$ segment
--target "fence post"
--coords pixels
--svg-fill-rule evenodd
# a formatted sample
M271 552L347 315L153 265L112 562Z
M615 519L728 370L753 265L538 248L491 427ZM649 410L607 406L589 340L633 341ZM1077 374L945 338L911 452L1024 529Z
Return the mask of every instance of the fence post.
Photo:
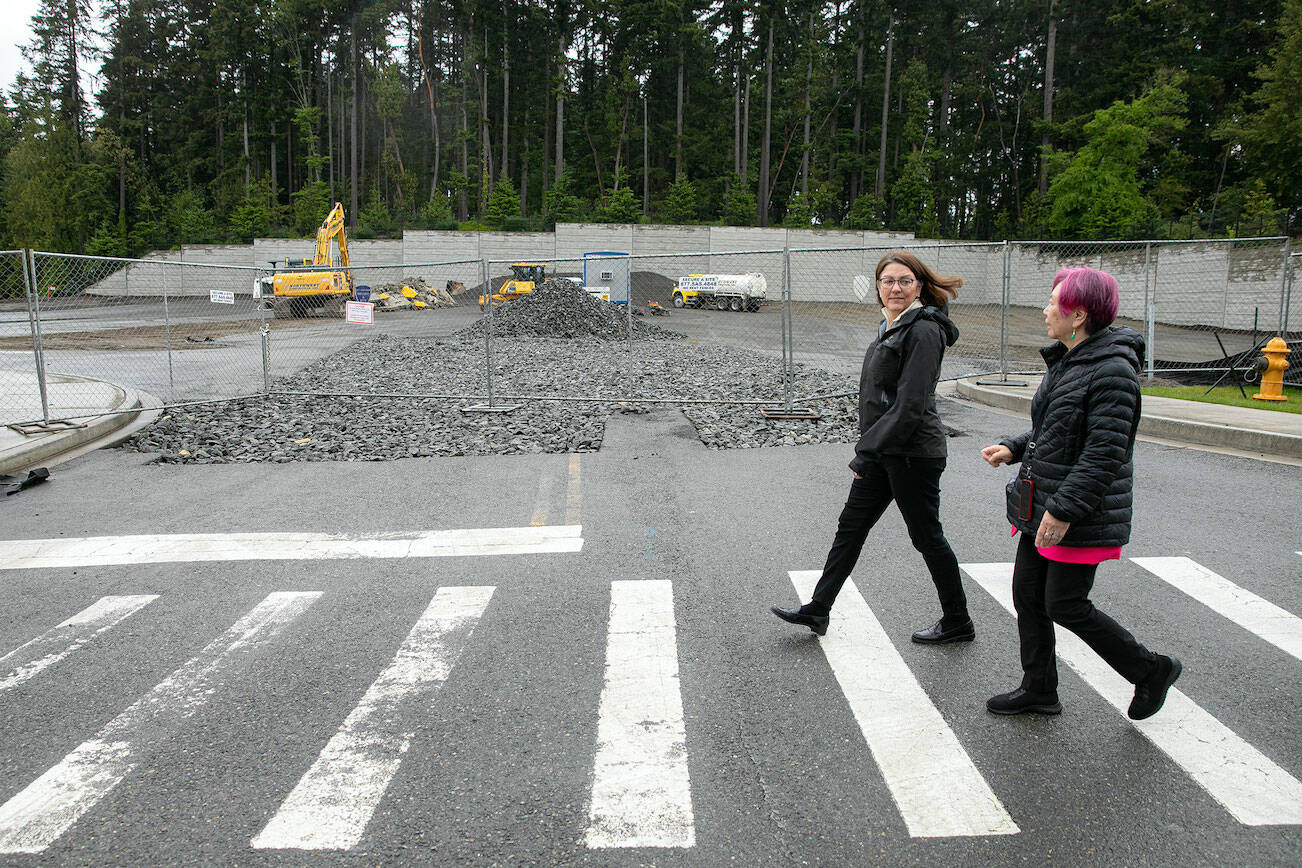
M1285 265L1281 288L1280 320L1278 334L1281 338L1286 339L1288 319L1287 314L1291 293L1290 289L1291 279L1291 237L1285 240L1283 261Z
M1151 382L1154 376L1155 345L1154 347L1155 331L1156 263L1151 257L1152 247L1151 241L1145 241L1145 268L1144 277L1147 379ZM1152 280L1150 286L1150 266L1152 270Z
M481 260L482 267L483 289L482 297L485 303L483 307L484 317L485 351L487 386L487 406L492 408L493 402L491 347L491 337L493 300L490 279L490 265L488 259Z
M1006 239L1003 246L1001 321L1000 360L1000 380L1007 383L1008 374L1007 353L1009 337L1009 318L1011 299L1011 243Z
M172 351L172 345L170 331L170 318L165 260L159 263L162 277L163 296L165 323L165 336L169 377L169 391L174 394L175 390Z
M977 385L1023 387L1029 385L1025 382L1010 380L1008 374L1007 348L1009 343L1011 295L1011 241L1005 240L1002 244L1002 270L1001 309L1001 328L999 354L999 379L979 379L975 381Z
M1284 329L1283 332L1286 341L1290 322L1291 308L1291 297L1294 286L1296 269L1293 259L1300 254L1294 254L1290 252L1286 259L1285 264L1287 287L1285 298Z
M49 412L46 374L43 357L43 349L39 311L39 295L33 250L23 249L23 272L28 304L29 322L33 339L33 345L38 386L41 401L42 415L42 424L49 426L51 421Z
M270 367L271 363L270 328L266 317L267 307L267 301L262 297L263 281L263 272L259 269L255 274L255 283L258 290L255 294L259 312L262 353L262 364L264 384L264 394L270 394Z
M792 410L794 375L794 334L791 289L791 265L789 243L788 237L784 240L783 261L783 285L782 289L783 301L785 363L784 368L784 407L789 414Z

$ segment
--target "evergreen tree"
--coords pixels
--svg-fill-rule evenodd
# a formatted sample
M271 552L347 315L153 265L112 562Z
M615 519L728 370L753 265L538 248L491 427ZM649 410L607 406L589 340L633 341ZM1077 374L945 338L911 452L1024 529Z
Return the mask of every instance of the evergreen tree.
M664 223L671 224L688 224L696 222L698 215L698 205L696 187L684 176L680 176L669 188L659 215Z
M1163 82L1130 103L1117 102L1107 108L1098 110L1083 130L1087 138L1086 144L1067 161L1064 169L1050 184L1048 195L1051 205L1049 228L1066 236L1090 239L1127 238L1150 233L1160 209L1146 194L1156 174L1155 150L1168 147L1173 133L1184 128L1185 95L1172 84Z
M485 215L485 223L490 226L501 227L509 220L520 216L520 198L508 177L501 177L495 186L490 196L488 205Z

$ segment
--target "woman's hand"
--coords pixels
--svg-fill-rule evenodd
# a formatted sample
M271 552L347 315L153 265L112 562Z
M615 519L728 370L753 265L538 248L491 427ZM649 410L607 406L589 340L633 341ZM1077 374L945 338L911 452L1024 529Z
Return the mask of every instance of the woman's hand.
M982 458L988 462L992 467L997 467L1002 464L1009 463L1012 458L1011 450L1007 446L1000 444L994 445L986 445L981 451Z
M1035 539L1035 545L1039 548L1050 547L1061 543L1071 523L1059 520L1046 510L1043 514Z

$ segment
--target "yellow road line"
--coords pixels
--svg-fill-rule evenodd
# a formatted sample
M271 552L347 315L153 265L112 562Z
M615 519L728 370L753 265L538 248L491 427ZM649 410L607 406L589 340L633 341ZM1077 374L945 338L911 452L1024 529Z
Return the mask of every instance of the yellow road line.
M566 500L566 510L565 525L576 525L581 523L581 488L580 457L577 453L571 455L569 465L569 476Z

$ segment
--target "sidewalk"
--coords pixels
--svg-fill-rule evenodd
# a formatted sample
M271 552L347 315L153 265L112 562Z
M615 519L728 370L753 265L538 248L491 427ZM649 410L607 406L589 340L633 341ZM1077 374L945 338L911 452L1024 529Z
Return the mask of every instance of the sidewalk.
M23 433L6 424L0 425L0 474L19 475L37 467L53 465L89 451L118 442L157 417L162 403L148 394L95 379L60 374L48 374L46 387L49 416L52 430L39 430L43 415L37 376L31 372L0 371L0 407L5 408L4 419L31 422L37 427L25 426L30 433Z
M1221 449L1302 463L1302 414L1215 404L1170 398L1143 396L1140 436L1208 448ZM956 393L960 396L985 405L1011 411L1029 418L1031 399L1041 379L1040 375L1027 376L1009 375L1007 384L1000 384L998 374L956 381Z
M53 430L24 434L7 426L0 426L0 473L16 475L41 466L51 466L91 450L119 442L157 418L162 403L152 396L103 381L57 374L48 377L47 397L51 421L72 423ZM1302 415L1165 398L1144 397L1140 436L1302 464ZM999 384L997 375L955 381L950 388L960 397L1029 418L1030 401L1040 380L1039 376L1010 376L1008 384ZM9 371L0 376L0 407L7 408L6 417L26 422L43 418L35 374Z

